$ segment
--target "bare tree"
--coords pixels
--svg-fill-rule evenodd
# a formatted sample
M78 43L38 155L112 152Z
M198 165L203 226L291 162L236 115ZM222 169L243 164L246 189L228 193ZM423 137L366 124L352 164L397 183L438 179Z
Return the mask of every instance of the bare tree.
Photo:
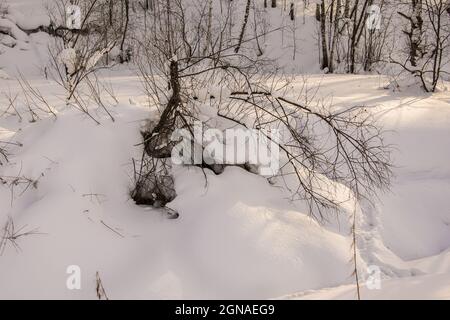
M318 107L314 108L286 98L278 92L256 92L249 94L236 92L232 94L232 99L240 103L228 109L227 118L243 123L240 119L242 114L249 108L256 108L255 113L256 119L253 127L263 130L275 125L283 127L288 133L286 140L280 144L280 148L285 155L286 163L281 166L286 169L283 174L296 176L298 183L298 187L294 192L294 196L307 201L310 206L310 212L319 220L325 218L323 209L338 209L339 205L334 199L330 184L339 183L348 187L357 199L365 198L370 199L378 188L388 188L391 174L389 154L390 147L383 142L382 132L376 125L370 113L363 107L355 107L333 111L327 106ZM321 131L320 140L316 137ZM324 146L323 141L329 142Z
M275 128L282 130L287 136L277 143L285 160L279 177L294 177L297 184L292 190L293 198L305 200L309 205L310 213L319 220L326 218L326 212L331 209L339 210L340 204L335 195L336 184L345 185L357 199L370 199L377 191L388 187L391 175L390 164L390 147L384 143L382 132L367 109L361 106L338 109L328 106L314 107L291 98L283 76L270 69L268 61L252 58L252 52L244 50L237 53L234 48L238 45L219 31L228 29L229 17L222 15L212 25L212 34L217 35L208 51L198 54L205 30L199 27L195 28L195 21L205 20L207 3L199 2L193 18L184 0L159 0L154 19L158 32L151 32L143 45L144 55L140 65L142 79L149 96L161 110L157 121L150 121L148 126L143 132L143 145L150 162L150 187L140 186L142 192L134 190L139 196L137 200L163 206L176 195L170 178L162 195L157 196L164 177L170 176L170 159L173 149L180 142L171 138L174 130L182 128L194 136L193 122L199 121L202 110L196 92L200 88L213 84L228 88L231 93L223 95L215 105L217 117L227 121L229 126L258 129L269 141L271 137L266 133ZM211 169L218 175L224 170L202 161L201 167ZM244 166L247 170L254 172L251 167Z
M398 14L404 18L409 22L409 30L405 30L403 31L408 38L409 52L410 56L409 61L413 67L417 67L417 60L423 58L425 53L422 46L423 36L423 24L424 22L422 17L423 7L423 0L409 0L409 14L407 14L402 11L398 11Z
M127 62L129 61L131 57L129 52L127 52L124 48L125 42L127 35L129 25L130 17L130 5L129 0L123 0L124 5L124 9L125 21L123 30L122 35L122 37L120 45L120 53L119 58L121 63Z
M101 65L100 60L106 56L116 46L118 38L111 32L105 32L109 27L109 19L102 13L107 12L114 15L114 7L110 13L110 3L97 0L81 0L77 2L84 14L81 21L81 26L79 29L71 28L67 28L65 21L66 19L66 8L69 2L65 0L57 0L49 10L50 16L55 35L53 44L49 46L50 58L50 74L52 78L66 90L66 104L74 106L89 116L97 123L88 110L88 104L78 90L81 85L85 83L91 94L87 97L92 98L99 104L98 96L92 94L93 85L92 84L97 78L90 79L99 69L110 67L107 65Z
M319 24L318 33L320 41L319 47L321 59L320 63L322 69L327 69L328 72L335 72L340 66L344 61L345 65L345 72L352 73L359 72L361 65L365 71L371 71L372 65L382 60L387 36L391 30L389 28L390 20L389 10L385 9L386 1L382 0L377 5L373 5L373 0L324 0L316 4L316 19ZM384 16L382 29L378 24L381 24L381 18L376 20L376 26L369 27L370 17L379 17ZM377 12L371 12L375 10L376 8Z
M318 16L320 23L320 29L321 49L322 55L321 68L324 69L329 68L330 65L328 53L327 37L326 30L326 9L325 0L322 0L320 4L317 4L317 8Z
M150 169L151 172L167 172L166 159L171 157L173 147L177 142L171 140L172 133L179 128L186 128L193 132L192 123L197 118L195 110L195 91L199 88L220 79L233 79L237 82L248 81L259 69L263 64L246 55L241 45L254 39L248 40L241 37L237 43L223 31L230 29L232 10L231 2L225 14L211 12L215 15L207 29L195 21L207 21L210 13L210 9L208 2L195 1L195 5L190 5L187 1L181 0L172 1L160 0L155 3L152 28L155 32L149 32L142 45L144 59L139 62L142 78L149 96L162 110L158 121L150 124L148 128L143 133L145 149L147 155L160 161L152 162L154 168ZM170 190L158 198L149 200L152 204L156 202L165 204L173 198L174 192ZM153 185L150 189L155 189L161 179L161 173L159 177L146 175L146 180ZM134 190L135 197L142 198L142 191ZM210 44L203 42L211 35ZM153 194L158 194L160 187Z
M410 51L406 58L399 61L399 59L391 56L391 62L398 65L402 66L404 70L419 78L423 88L427 92L435 92L438 84L443 74L449 74L444 69L450 62L450 16L448 13L449 4L447 0L422 0L420 8L423 10L421 16L423 19L421 23L421 29L413 31L416 35L411 35L412 31L406 34L409 40L414 42L410 44ZM425 43L416 37L418 32L423 33L423 37L429 40ZM419 5L416 2L416 17Z
M238 43L235 49L235 53L238 53L242 44L244 37L249 17L250 12L250 8L251 0L247 0L245 11L244 21L242 26L241 31L239 38Z

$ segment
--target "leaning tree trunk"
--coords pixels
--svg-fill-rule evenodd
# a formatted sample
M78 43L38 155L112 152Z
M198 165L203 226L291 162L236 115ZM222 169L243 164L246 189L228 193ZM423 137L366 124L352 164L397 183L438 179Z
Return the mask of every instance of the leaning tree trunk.
M176 112L182 101L181 96L181 87L179 79L179 65L177 61L171 61L170 66L170 85L172 92L171 98L170 99L162 113L159 121L153 129L145 133L144 132L145 150L148 155L155 158L167 158L171 157L172 150L176 142L170 140L173 132L174 132L177 119Z

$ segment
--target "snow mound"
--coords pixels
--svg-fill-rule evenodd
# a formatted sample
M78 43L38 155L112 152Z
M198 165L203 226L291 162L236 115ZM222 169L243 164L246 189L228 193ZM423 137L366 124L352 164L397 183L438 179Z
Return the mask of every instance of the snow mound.
M176 175L176 185L178 196L171 205L183 214L179 223L183 225L178 236L186 258L183 265L189 269L196 270L201 276L197 282L210 283L214 289L203 287L200 297L233 298L269 298L288 289L296 287L310 288L327 286L332 283L348 281L351 271L349 264L350 254L350 243L348 237L325 229L306 215L297 211L284 200L283 193L268 184L265 179L251 174L239 168L226 168L224 175L218 176L208 172L205 178L200 169L181 169ZM216 289L225 294L217 295ZM331 270L330 265L336 266Z
M0 32L7 34L8 34L12 37L17 40L24 41L28 41L28 35L24 32L13 22L9 20L4 18L0 18Z

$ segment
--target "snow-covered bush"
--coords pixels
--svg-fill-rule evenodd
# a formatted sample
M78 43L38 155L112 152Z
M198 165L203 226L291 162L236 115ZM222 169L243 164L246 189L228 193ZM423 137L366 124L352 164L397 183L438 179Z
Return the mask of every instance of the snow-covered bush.
M98 82L98 78L92 76L101 68L110 67L107 63L103 64L100 60L107 55L113 49L117 42L117 38L108 39L98 28L99 23L107 23L103 20L99 20L99 16L104 8L105 3L92 0L84 0L77 3L81 10L84 14L80 28L68 28L65 23L66 15L66 9L69 4L67 0L57 0L49 9L51 24L51 33L53 36L53 44L49 46L50 60L50 68L48 68L51 77L61 85L66 91L66 103L75 105L79 109L90 116L93 120L97 122L90 113L88 104L81 95L82 93L77 91L83 84L91 90L98 87L92 84ZM91 92L87 95L95 103L99 104L99 92Z

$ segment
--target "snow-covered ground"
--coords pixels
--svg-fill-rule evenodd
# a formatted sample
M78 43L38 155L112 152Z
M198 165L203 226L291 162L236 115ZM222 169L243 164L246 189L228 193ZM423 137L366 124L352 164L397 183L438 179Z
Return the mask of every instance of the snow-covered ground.
M271 299L356 299L356 289L354 284L349 217L343 214L322 225L309 217L302 203L291 203L287 190L269 185L265 179L238 168L228 168L221 177L197 168L178 167L175 171L177 198L169 206L180 213L179 220L169 220L157 209L136 206L128 196L133 184L133 159L141 158L140 128L155 110L147 104L139 79L130 71L118 70L101 73L102 80L113 88L118 101L109 108L115 122L101 109L91 109L100 126L78 110L66 107L63 92L53 81L44 80L40 72L40 62L45 53L46 35L36 33L19 45L0 54L0 68L7 70L0 74L0 145L9 151L9 162L0 166L0 177L5 177L0 190L0 227L12 217L17 235L30 232L16 239L17 248L7 241L0 256L0 299L23 298L96 299L96 276L97 272L110 299ZM373 208L363 205L357 228L358 263L363 299L450 299L450 90L428 95L408 88L395 92L384 89L389 81L388 77L369 75L311 75L298 77L292 86L293 95L307 84L315 99L341 106L366 105L389 132L386 139L397 147L394 154L395 176L391 192L380 195ZM56 111L56 118L42 112L34 122L16 77L17 67L26 71L31 84L45 96ZM81 271L81 290L69 290L66 285L69 266L79 266ZM370 266L378 267L381 272L380 288L373 290L365 286ZM30 15L29 1L16 1L16 10ZM10 107L9 97L13 99L18 92L17 113Z
M99 271L110 298L276 298L303 291L308 294L294 294L293 298L355 298L350 260L351 254L347 219L340 217L340 230L334 222L321 227L303 212L300 206L286 200L288 194L267 184L266 180L237 168L228 168L220 178L208 172L207 183L200 169L177 168L176 179L177 199L169 205L181 213L180 220L168 220L156 210L136 206L128 197L132 183L132 158L140 158L139 128L150 113L136 77L108 76L121 103L112 109L116 123L99 110L96 114L102 125L98 125L78 111L61 107L56 120L51 117L30 123L29 114L23 113L21 122L19 116L5 115L0 119L2 141L19 142L24 145L10 147L10 163L1 167L1 176L24 176L39 182L22 194L22 186L18 184L13 195L8 187L1 188L2 225L8 216L13 216L16 228L39 233L17 239L18 251L8 244L0 260L0 298L95 298L95 273ZM386 128L393 130L388 139L397 146L395 181L391 192L382 196L374 209L365 211L360 220L358 246L361 255L360 272L367 278L366 267L374 264L382 269L381 291L363 290L363 298L449 298L450 253L450 198L450 94L446 92L428 96L405 92L395 93L381 88L387 80L377 76L311 75L307 81L311 87L320 86L318 96L333 100L337 104L377 106L376 111ZM66 287L66 268L76 264L82 269L82 290L69 291ZM46 94L59 91L51 82L36 81L34 85ZM16 80L2 80L1 85L13 93L19 88ZM303 85L303 78L298 80L298 86ZM8 102L1 98L2 107Z

